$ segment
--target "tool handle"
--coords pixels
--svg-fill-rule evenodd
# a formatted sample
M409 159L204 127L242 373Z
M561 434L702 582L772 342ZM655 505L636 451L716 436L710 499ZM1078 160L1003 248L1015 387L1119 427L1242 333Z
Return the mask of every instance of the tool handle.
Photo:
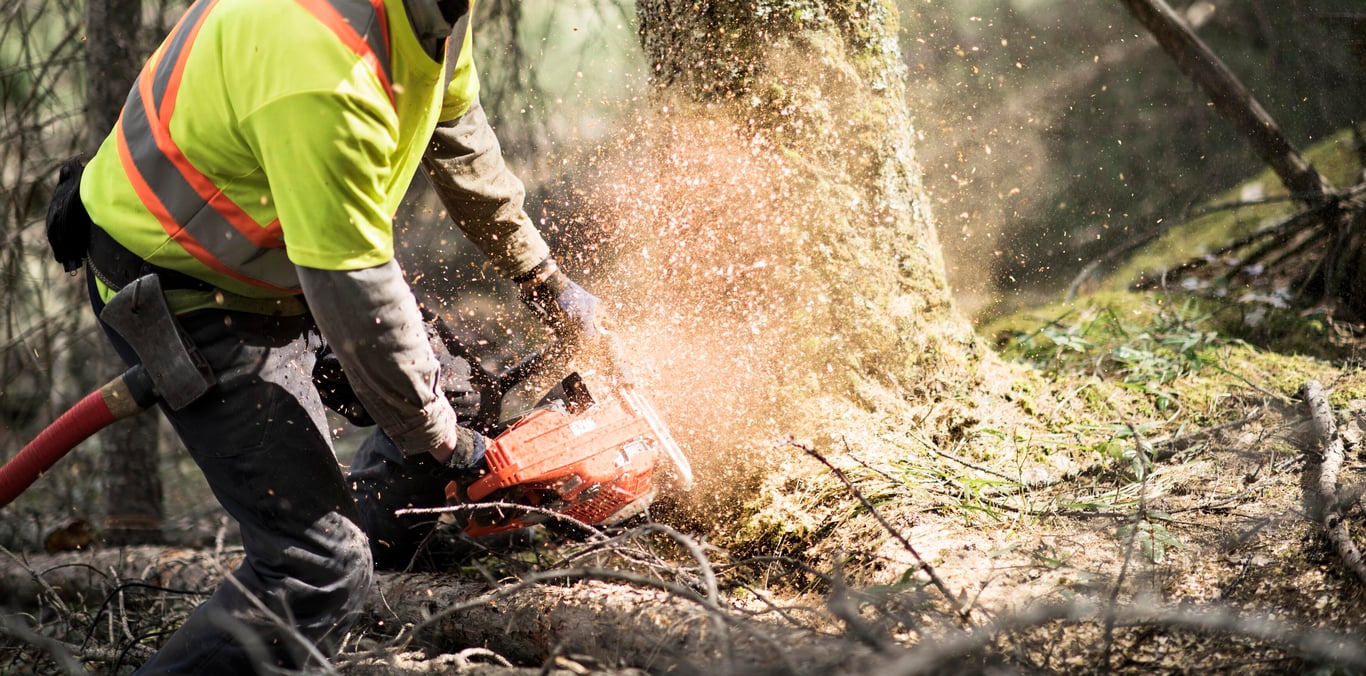
M143 368L139 364L99 389L86 395L74 406L60 416L31 441L13 458L0 467L0 507L6 506L21 494L43 474L77 445L114 421L137 413L155 400L152 384Z

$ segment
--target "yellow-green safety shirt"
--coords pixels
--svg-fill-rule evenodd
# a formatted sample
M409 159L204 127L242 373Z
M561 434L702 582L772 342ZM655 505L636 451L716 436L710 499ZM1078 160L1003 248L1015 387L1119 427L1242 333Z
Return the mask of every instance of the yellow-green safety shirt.
M391 220L418 165L436 123L459 118L477 99L478 81L467 29L449 84L445 84L446 68L422 50L400 0L377 0L385 10L392 82L385 88L383 70L359 54L300 1L234 0L215 3L203 18L184 57L167 129L185 160L212 184L262 231L256 234L269 241L272 225L279 243L260 248L260 256L270 256L277 283L272 287L250 283L211 268L180 244L140 195L120 150L120 129L107 138L84 172L80 193L93 221L128 249L152 264L196 276L231 294L268 299L298 294L292 264L327 270L356 270L385 263L395 256ZM163 43L146 68L154 68L168 46Z

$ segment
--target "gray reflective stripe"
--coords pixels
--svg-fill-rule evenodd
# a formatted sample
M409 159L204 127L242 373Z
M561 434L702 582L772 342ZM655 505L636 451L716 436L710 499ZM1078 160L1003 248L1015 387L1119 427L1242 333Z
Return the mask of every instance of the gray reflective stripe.
M209 0L202 0L193 3L179 23L180 29L175 31L163 49L163 56L158 65L153 83L154 100L160 105L179 57L197 24L201 21L202 15L216 3Z
M455 23L447 39L445 72L443 84L443 90L451 84L452 77L462 51L471 13L467 5L467 10Z
M329 2L348 24L363 38L377 58L379 67L383 71L388 85L392 85L393 80L390 51L388 47L386 31L388 21L381 21L375 7L367 0L331 0Z
M299 285L283 248L260 248L242 234L217 210L209 206L194 189L184 175L158 147L144 107L139 100L135 105L132 100L123 112L122 127L130 157L144 183L154 191L166 213L200 248L221 263L246 276L282 290L293 290ZM193 247L185 247L196 257L207 264ZM261 227L253 222L244 227Z
M172 237L196 259L217 272L251 284L293 293L298 291L298 279L278 237L260 246L242 232L258 228L267 236L265 229L234 204L227 215L207 203L190 181L211 182L186 162L180 166L156 144L156 128L169 138L169 120L158 117L168 91L177 76L178 63L188 48L206 12L216 4L214 0L199 0L190 7L164 46L154 70L141 73L139 82L148 77L153 101L143 101L140 84L133 87L124 107L120 126L130 159L140 176L129 178L141 185L145 203L153 199L161 205L146 203ZM328 4L367 43L383 73L385 89L392 95L391 55L387 45L386 22L369 0L328 0ZM338 27L318 16L322 23L337 32ZM147 198L145 191L154 192L155 198Z

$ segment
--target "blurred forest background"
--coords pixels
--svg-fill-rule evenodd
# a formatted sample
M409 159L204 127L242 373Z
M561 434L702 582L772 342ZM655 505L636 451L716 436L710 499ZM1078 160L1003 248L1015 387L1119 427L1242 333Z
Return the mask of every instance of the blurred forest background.
M902 42L919 153L960 309L978 321L1063 292L1079 270L1097 257L1145 236L1260 169L1260 162L1118 2L1074 3L1063 0L901 0ZM0 458L8 458L54 417L118 369L95 329L85 302L82 279L65 275L48 254L41 221L61 162L72 154L89 153L108 130L88 116L86 50L102 33L121 29L118 16L87 25L85 3L72 0L4 0L0 2L0 394ZM594 215L576 211L577 197L594 191L581 170L597 149L623 131L649 96L630 2L579 0L480 2L476 46L483 82L483 99L511 164L528 183L528 205L571 270L592 285L592 270L578 270L565 248L577 231L593 228ZM1201 0L1173 3L1258 98L1300 148L1361 122L1366 112L1366 11L1358 0ZM444 223L420 179L399 218L408 225L401 255L419 290L430 299L449 300L455 284L495 310L512 296ZM101 449L117 442L117 429L79 448L27 495L0 513L0 547L26 549L64 518L83 517L99 524L104 512ZM154 428L166 515L160 531L173 539L212 538L219 512L169 430ZM160 40L186 3L160 0L122 4L140 13L132 39L138 62ZM130 82L107 82L124 91Z

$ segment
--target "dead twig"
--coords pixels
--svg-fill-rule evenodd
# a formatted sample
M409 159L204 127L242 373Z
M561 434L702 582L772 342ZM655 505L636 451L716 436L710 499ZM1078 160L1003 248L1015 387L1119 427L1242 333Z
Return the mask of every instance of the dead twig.
M48 654L57 666L63 673L75 675L88 673L73 656L71 648L64 643L36 632L10 616L0 614L0 634L9 636L33 646Z
M545 585L584 581L620 584L656 590L700 607L713 622L738 629L747 636L766 645L789 673L800 673L782 644L753 630L722 606L684 585L631 572L598 568L572 568L536 572L524 576L516 583L503 585L468 601L449 605L431 614L390 641L389 647L405 645L422 632L435 628L442 620L470 609L486 605L525 589ZM364 656L377 656L385 651L387 647L380 647Z
M1056 622L1078 626L1105 621L1117 626L1154 626L1170 631L1177 630L1250 638L1296 652L1307 659L1323 661L1352 671L1366 668L1366 649L1356 637L1296 626L1266 616L1241 615L1225 610L1198 610L1186 608L1100 608L1085 602L1074 603L1042 605L1008 616L959 635L917 647L877 672L891 676L907 676L942 673L957 661L980 652L1004 635L1041 627Z
M906 538L882 516L841 470L813 448L789 439L788 444L797 448L816 459L832 471L851 493L889 534L893 536L916 561L918 570L922 571L928 576L931 583L948 601L964 624L971 624L971 609L963 605L937 573Z
M1152 462L1150 450L1134 424L1125 422L1134 440L1135 447L1142 473L1140 480L1137 508L1131 517L1131 522L1134 527L1126 545L1122 566L1110 594L1109 603L1112 608L1118 604L1118 598L1127 577L1139 536L1138 523L1148 517L1147 490L1152 470L1148 463ZM1115 625L1113 616L1107 614L1104 626L1103 643L1104 647L1101 665L1103 669L1108 670L1114 645L1113 634Z
M555 511L517 503L503 502L479 502L428 508L410 508L395 510L395 516L416 515L430 515L452 513L465 513L479 511L487 509L503 509L512 510L534 514L566 524L584 532L592 539L600 540L606 537L601 530L594 526Z
M684 548L697 563L703 589L709 602L719 605L719 592L714 567L700 545L692 538L667 525L656 523L647 523L611 539L592 543L591 548L567 557L553 567L558 567L582 557L594 550L607 549L619 543L634 540L656 533L665 535Z
M1319 382L1311 379L1303 385L1299 393L1309 409L1309 414L1322 446L1322 459L1318 464L1318 473L1315 484L1320 520L1329 539L1334 545L1346 568L1360 580L1366 583L1366 569L1360 549L1356 545L1349 531L1343 501L1338 490L1338 475L1344 459L1344 443L1338 431L1333 412Z

